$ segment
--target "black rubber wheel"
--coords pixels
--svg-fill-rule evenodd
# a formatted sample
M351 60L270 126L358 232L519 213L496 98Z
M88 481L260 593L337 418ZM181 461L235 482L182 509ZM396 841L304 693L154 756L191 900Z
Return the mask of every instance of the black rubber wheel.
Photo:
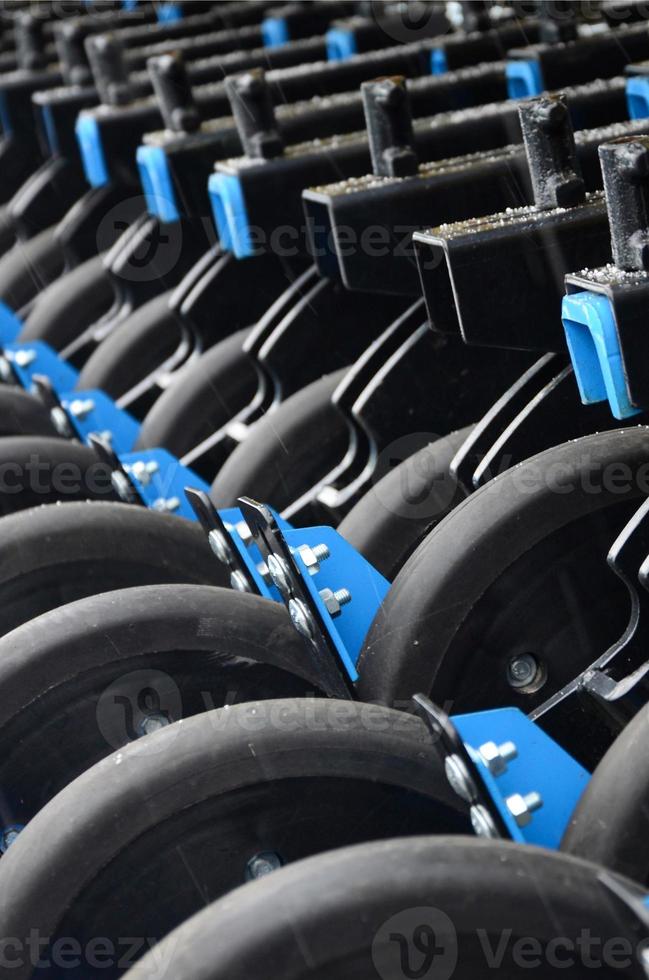
M98 320L110 310L115 298L111 279L103 264L103 256L99 255L87 260L52 283L39 293L27 317L19 338L22 343L37 340L45 341L57 350L61 350L74 340L88 327Z
M171 291L165 291L137 309L108 336L90 356L80 372L77 384L78 389L100 388L115 399L120 397L162 364L176 349L181 340L178 315L168 307Z
M649 881L649 855L646 845L649 829L649 708L645 706L620 734L595 770L577 806L564 836L561 847L565 852L597 862L647 885Z
M26 508L58 501L91 500L114 500L118 497L112 487L110 466L100 461L92 449L79 443L57 438L33 436L8 436L0 440L0 515L10 514Z
M235 415L251 402L257 390L258 380L253 362L241 348L248 330L244 328L208 350L192 365L160 396L142 422L135 449L158 447L165 448L179 457L183 456L233 419Z
M17 387L4 387L0 388L0 437L18 435L29 435L57 437L58 434L51 420L49 412L40 400L24 390Z
M390 705L423 690L437 703L452 702L454 713L512 704L529 713L601 654L625 629L629 616L628 590L607 566L606 555L616 536L637 507L638 500L649 492L647 428L637 427L594 435L545 451L495 478L453 510L418 547L396 578L369 631L358 662L360 697ZM539 668L532 683L522 689L508 682L508 664L521 653L532 653Z
M142 725L168 723L228 704L318 693L315 672L311 678L303 641L295 631L283 605L232 590L200 585L152 585L116 591L82 599L35 618L0 640L0 686L2 706L0 725L0 784L3 788L3 821L24 825L59 791L93 764L146 732Z
M551 852L510 843L461 838L421 837L363 844L312 857L243 888L188 920L127 974L128 980L149 980L162 976L180 980L267 980L269 975L290 980L339 980L425 978L444 980L482 980L493 973L510 980L523 980L533 974L582 980L601 970L606 976L641 980L644 971L635 954L638 943L629 917L615 904L597 866ZM585 923L589 934L598 938L589 951L584 939ZM629 953L617 956L626 944ZM621 887L634 887L621 879Z
M340 523L337 531L389 580L393 580L410 555L428 533L456 506L467 496L458 487L449 470L452 459L473 428L468 427L428 443L389 470L377 480Z
M17 242L14 247L0 259L0 299L14 311L18 312L36 297L38 293L60 276L64 268L64 255L53 227L44 230L26 242Z
M208 903L244 881L250 860L262 852L273 852L286 863L338 846L400 835L468 832L466 816L459 812L425 726L415 717L376 706L322 699L299 698L256 702L201 714L147 736L107 757L70 784L40 811L0 860L0 935L21 939L34 933L49 939L51 951L59 938L75 939L85 951L94 936L106 937L121 953L99 971L82 962L64 975L89 979L121 976L128 957L142 955L148 942L155 942ZM40 975L25 958L12 974L19 980ZM119 941L124 936L150 937L136 948L123 949Z
M0 636L55 607L92 595L139 585L182 583L226 586L229 580L224 568L215 559L198 524L171 515L121 503L67 503L35 508L2 518L0 522L2 545L0 552Z
M347 369L342 369L310 384L289 398L276 409L254 424L247 437L230 456L214 481L210 494L217 507L233 506L241 495L247 495L271 505L281 511L307 491L343 457L348 447L349 431L344 417L331 402L331 396Z

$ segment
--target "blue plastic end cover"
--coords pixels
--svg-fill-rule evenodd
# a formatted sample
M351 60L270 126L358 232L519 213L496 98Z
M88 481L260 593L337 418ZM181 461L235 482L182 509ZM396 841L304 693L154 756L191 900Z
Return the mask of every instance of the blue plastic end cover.
M80 150L85 176L92 188L106 185L109 181L109 175L98 125L96 119L90 114L80 113L77 120L75 131Z
M627 80L626 87L626 92L628 112L630 119L641 119L649 117L649 78L638 76L632 76Z
M282 46L288 43L290 38L287 21L283 18L277 17L269 17L262 21L261 30L264 47L275 47Z
M142 145L137 148L136 158L142 187L147 204L147 209L150 214L158 217L163 223L177 222L180 218L167 157L162 147Z
M41 106L41 116L50 152L54 156L60 153L58 138L53 119L51 108L49 105Z
M326 34L327 57L329 61L342 61L352 57L358 53L356 37L353 31L346 30L338 28L331 28Z
M606 296L588 291L582 291L565 296L562 305L562 319L569 351L582 403L587 404L608 401L614 417L621 420L637 414L642 410L630 404L617 332L611 304Z
M0 344L6 344L15 341L22 329L23 324L21 320L13 310L4 302L0 300Z
M448 61L446 53L443 48L435 48L431 51L430 58L430 71L432 75L436 75L446 73L448 70Z
M182 19L182 7L180 4L168 2L160 4L157 11L157 18L159 23L169 23L178 21Z
M244 199L239 178L233 175L215 173L209 178L208 187L213 214L222 249L233 252L237 258L249 258L255 253Z
M544 91L544 85L539 65L536 61L526 60L513 60L506 63L506 73L508 97L515 99L538 95Z
M7 104L6 96L4 92L0 92L0 127L4 136L11 136L13 129Z

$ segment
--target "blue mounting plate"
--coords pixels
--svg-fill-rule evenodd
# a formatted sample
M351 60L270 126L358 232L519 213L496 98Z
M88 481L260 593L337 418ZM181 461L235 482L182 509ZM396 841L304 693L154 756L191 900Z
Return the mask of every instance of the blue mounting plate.
M22 329L23 324L19 316L4 302L0 300L0 344L7 344L16 340Z
M237 176L220 173L214 173L209 177L208 188L214 219L222 248L233 253L238 259L252 257L254 250L246 207L240 181Z
M118 407L114 401L100 389L78 391L76 390L59 393L62 406L65 410L71 423L82 441L86 442L90 434L98 434L107 440L115 452L119 454L131 451L137 439L139 431L139 423L126 411Z
M585 290L566 295L562 302L562 319L569 351L583 404L591 404L608 400L614 416L621 420L637 414L642 410L631 404L625 380L622 357L612 308L607 296Z
M176 222L181 218L178 208L167 156L162 147L142 145L137 148L136 158L142 187L147 205L147 209L150 214L158 217L164 223Z
M358 680L356 663L369 628L390 586L389 582L346 541L332 528L325 525L298 529L283 530L285 541L291 550L303 582L328 629L329 636L335 647L339 658L353 683ZM306 544L313 548L320 543L326 545L331 555L320 564L320 570L314 575L310 574L300 555L299 546ZM327 588L335 591L345 587L351 594L351 602L341 607L340 612L335 618L331 616L324 601L320 595L320 591Z
M544 83L538 63L532 60L513 60L506 63L506 73L508 97L514 99L518 99L541 94L544 90Z
M283 18L279 17L268 17L262 21L261 28L263 43L265 47L275 47L282 46L290 42L290 38L287 21Z
M110 179L98 124L96 119L89 113L81 112L77 119L75 131L80 150L85 176L92 188L106 185Z
M10 361L15 374L20 384L27 390L31 390L33 375L39 374L48 378L57 395L62 391L70 392L75 386L78 376L77 370L63 360L56 351L43 341L35 341L27 343L8 343L4 345L3 352L6 358Z
M327 56L329 61L341 61L349 59L358 53L357 42L354 32L349 30L338 28L332 28L326 32L326 40Z
M195 514L184 493L185 487L190 486L208 492L210 486L187 467L183 466L177 458L164 449L152 449L119 454L120 461L147 507L180 516L195 521Z
M236 549L240 562L245 565L248 572L255 583L259 595L277 602L282 602L282 598L277 588L269 579L262 576L259 566L263 564L263 557L254 539L250 538L247 542L242 539L237 526L244 522L243 514L239 508L225 508L218 511L228 533L231 543ZM278 514L274 512L278 524L284 531L292 527Z
M465 744L473 760L480 768L480 774L514 841L556 849L559 847L571 816L590 778L590 774L536 724L517 708L504 708L462 715L452 716L452 721ZM478 752L479 747L490 741L500 744L509 741L514 743L518 752L517 757L508 762L504 772L497 776L492 775ZM530 823L521 829L517 824L504 801L514 794L524 795L531 792L539 793L543 802L541 807L533 813Z

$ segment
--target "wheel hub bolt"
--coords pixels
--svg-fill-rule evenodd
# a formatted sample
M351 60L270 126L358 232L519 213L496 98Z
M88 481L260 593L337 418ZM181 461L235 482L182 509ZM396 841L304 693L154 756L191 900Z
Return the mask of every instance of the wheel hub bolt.
M270 576L274 584L282 594L287 595L291 593L291 581L290 572L287 564L283 557L272 552L268 557L267 562Z
M307 639L312 640L315 634L315 624L312 616L307 606L302 600L296 599L291 599L288 605L288 609L291 620L295 628L301 635Z
M228 564L232 557L232 551L229 544L220 530L216 529L211 529L208 535L208 542L214 554L219 561L224 564Z
M256 855L247 862L245 876L247 880L254 880L263 877L280 868L283 863L281 858L276 852L270 851L264 851Z
M298 552L309 574L312 576L318 573L320 569L320 562L324 561L330 557L330 551L326 544L318 544L312 547L306 544L298 547Z
M495 839L499 838L499 834L492 818L487 809L481 804L477 804L470 807L470 817L472 826L475 833L478 836L490 839Z
M530 685L536 677L539 669L538 661L534 655L527 653L512 657L508 663L507 672L507 676L510 686L517 688L522 688Z
M171 724L169 717L165 714L161 712L154 712L144 716L140 724L139 728L142 735L149 735Z
M231 587L235 590L241 592L251 592L250 587L248 582L243 573L239 570L231 571L230 580Z
M458 796L466 802L471 803L475 798L477 793L475 785L463 761L458 755L453 754L446 757L445 762L445 771L447 779L451 787Z

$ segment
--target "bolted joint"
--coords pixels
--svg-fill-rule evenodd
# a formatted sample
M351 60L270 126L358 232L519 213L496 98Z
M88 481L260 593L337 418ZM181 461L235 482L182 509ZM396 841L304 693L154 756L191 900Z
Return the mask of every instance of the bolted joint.
M341 607L352 601L352 597L350 592L346 589L333 590L326 588L319 591L319 594L332 618L340 614Z
M320 569L320 563L330 557L330 552L328 547L324 544L315 545L313 548L306 544L298 547L298 552L306 568L310 575L314 575L318 573Z
M477 790L474 782L464 762L461 757L455 754L451 754L444 759L445 772L448 783L456 794L467 803L472 803L475 799L477 795Z
M507 798L505 802L508 809L519 828L525 827L531 822L533 813L542 807L543 801L539 793L535 792L531 792L524 795L518 794L514 794Z
M224 534L219 530L215 528L208 532L208 542L213 553L220 562L227 565L232 561L233 557L232 549Z
M287 563L283 557L275 553L271 553L268 557L267 564L270 577L273 583L284 597L288 597L293 592L293 583L290 569Z
M603 144L598 148L608 213L613 260L616 267L625 271L649 271L649 136L621 137Z
M485 806L481 804L476 804L470 807L470 818L473 829L477 836L489 839L499 839L500 835L496 826L489 812Z
M166 129L177 132L194 132L200 128L201 118L193 96L192 88L182 54L178 51L148 59L147 66Z
M294 627L305 639L312 641L316 634L316 624L306 604L301 599L290 599L288 606L289 614Z
M585 198L585 186L577 157L573 129L567 104L564 97L552 95L523 101L519 104L518 111L533 191L535 206L539 209L550 209L558 207L571 207L583 202Z
M392 76L362 83L361 90L364 110L374 174L378 176L403 177L417 173L418 162L414 146L414 137L410 104L405 79L401 76Z
M283 155L284 143L278 129L272 100L263 69L255 68L248 71L226 77L225 87L244 152L250 158L270 159Z
M250 586L244 574L239 570L234 569L230 575L230 584L232 589L244 593L252 592Z
M127 104L131 99L131 93L128 72L125 61L122 43L113 35L107 34L89 36L85 42L85 46L96 87L102 103L106 105L118 106Z
M494 741L489 741L480 746L478 751L483 762L493 776L498 776L504 773L507 769L507 763L517 757L518 753L516 745L511 740L498 745Z

